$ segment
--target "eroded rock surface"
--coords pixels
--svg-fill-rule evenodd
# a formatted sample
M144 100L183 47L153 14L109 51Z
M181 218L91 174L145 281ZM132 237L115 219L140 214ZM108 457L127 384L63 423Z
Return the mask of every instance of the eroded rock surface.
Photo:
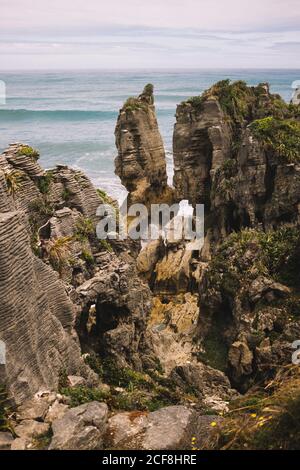
M129 202L134 203L147 203L156 201L163 202L170 199L171 191L167 184L166 161L164 148L156 117L153 96L153 86L147 85L141 95L137 98L129 98L120 111L115 132L118 155L115 162L116 168L116 173L120 178L123 184L130 193Z
M97 402L91 402L72 409L66 412L63 417L56 420L52 423L53 437L50 445L49 450L98 450L103 448L103 436L106 430L108 414L108 409L106 404Z

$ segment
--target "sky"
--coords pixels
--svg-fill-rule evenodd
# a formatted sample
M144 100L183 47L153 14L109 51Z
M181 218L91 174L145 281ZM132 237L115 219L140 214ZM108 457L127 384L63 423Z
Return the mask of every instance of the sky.
M300 4L299 0L119 0L0 0L0 70L63 69L137 69L260 68L300 68Z

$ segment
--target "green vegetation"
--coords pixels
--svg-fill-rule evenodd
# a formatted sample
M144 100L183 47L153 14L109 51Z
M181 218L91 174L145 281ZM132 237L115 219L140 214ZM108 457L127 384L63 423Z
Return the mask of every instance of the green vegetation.
M62 192L62 195L61 196L63 200L67 203L68 203L68 202L71 198L72 197L72 193L68 188L64 188Z
M4 172L4 175L9 194L10 194L14 197L18 190L20 189L22 181L23 175L20 171L14 170L9 170Z
M222 291L230 295L235 295L239 287L241 277L251 275L238 261L243 258L246 251L251 246L256 246L256 254L249 266L249 270L252 271L253 267L264 275L270 275L275 279L290 286L298 283L298 276L300 261L300 234L297 228L292 226L287 225L267 232L251 229L245 229L239 232L232 233L223 244L222 244L212 262L210 272L212 280L218 281ZM228 253L233 250L234 255L234 259Z
M86 241L95 236L95 229L94 224L92 220L88 218L80 217L77 222L76 225L76 231L75 236L76 240L83 242Z
M144 87L143 94L149 95L147 96L151 96L152 95L154 91L154 87L153 84L149 83Z
M52 180L53 180L53 172L49 171L48 170L45 175L38 178L37 183L39 190L42 194L48 194Z
M203 104L205 100L205 97L202 95L198 95L200 96L195 96L188 99L187 102L188 103L192 105L194 109L198 112L201 112L203 109Z
M89 353L91 354L86 354L84 357L84 361L101 379L103 376L103 368L102 363L99 357L94 353Z
M105 202L110 202L110 198L106 192L105 191L98 188L97 190L96 190L101 199Z
M83 249L81 253L81 258L86 262L88 266L92 266L96 263L95 262L94 258L92 254L89 250Z
M107 384L119 387L124 387L135 386L144 387L148 388L151 382L148 375L140 373L129 368L118 368L112 360L107 359L103 361L103 373L102 378Z
M33 438L32 443L32 450L46 450L50 444L53 436L52 429L50 428L45 434L41 435L38 437Z
M62 237L55 239L46 241L45 246L48 258L51 264L54 268L60 272L63 267L69 262L71 255L71 247L72 237Z
M54 213L54 209L53 207L46 198L40 198L31 202L29 206L30 210L37 213L38 215L42 217L42 219L51 217Z
M246 82L242 81L237 81L232 83L229 79L217 82L212 88L203 94L203 97L214 96L218 99L221 107L226 114L237 123L241 123L245 120L250 118L251 114L251 109L256 100L253 89L247 86Z
M222 328L222 322L218 321L214 318L212 327L210 329L209 334L206 335L203 341L204 352L201 352L197 354L198 359L202 362L214 368L225 372L227 368L228 347L227 347L222 336L223 331Z
M70 406L75 407L88 402L93 401L98 401L100 402L107 401L110 395L109 392L104 391L99 388L92 388L84 386L79 386L75 387L60 387L60 393L67 396L71 398Z
M113 251L113 249L110 243L106 240L99 240L99 245L100 249L107 251L112 253Z
M94 400L105 401L111 409L117 410L136 411L154 411L162 407L181 402L182 394L178 393L173 382L154 371L150 374L145 374L134 370L128 367L122 368L118 368L113 360L105 359L101 361L95 354L86 356L85 361L98 374L100 379L105 383L110 385L110 391L104 391L100 388L78 387L72 389L65 386L66 380L61 380L60 392L71 397L71 406L76 406L79 404ZM62 375L62 379L67 378Z
M17 153L18 156L24 155L32 158L37 161L39 159L39 155L40 156L38 151L27 145L24 145L20 147Z
M288 120L277 119L273 117L268 117L266 118L254 121L250 126L250 128L256 138L262 142L266 150L273 151L276 155L285 159L290 162L298 162L300 159L300 122Z
M252 394L251 392L237 401L231 403L231 410L223 416L223 420L216 428L213 436L204 444L203 448L229 450L243 449L254 450L273 449L294 450L299 449L300 435L300 390L299 367L289 365L279 370L274 380L264 389L259 390Z
M133 111L141 109L145 111L147 109L145 103L142 102L139 98L133 97L129 97L126 101L123 107L124 110L127 111Z
M226 159L220 169L225 178L229 179L230 178L236 175L237 171L237 163L235 159Z

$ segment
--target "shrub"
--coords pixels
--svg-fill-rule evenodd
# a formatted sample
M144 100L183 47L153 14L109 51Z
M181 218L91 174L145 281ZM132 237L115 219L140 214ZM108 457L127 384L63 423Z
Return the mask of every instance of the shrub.
M84 360L87 365L101 378L103 377L103 368L102 363L99 357L94 353L89 354L85 355Z
M72 193L68 188L64 188L62 192L62 195L61 196L63 200L67 203L71 198L72 197Z
M124 110L127 111L131 111L140 110L138 109L146 110L145 104L142 101L135 97L129 97L126 101L123 107Z
M83 260L87 263L87 265L91 266L95 264L95 261L93 256L91 252L87 250L83 249L81 253L81 256Z
M79 241L83 241L87 240L93 236L95 235L95 228L92 220L88 218L86 218L80 217L76 223L76 229L75 238Z
M106 240L99 240L99 243L100 249L105 250L111 253L113 252L113 249L110 243Z
M154 91L154 87L153 84L149 83L144 87L143 94L149 95L147 96L151 96L152 95Z
M53 179L53 173L50 171L45 174L45 175L38 178L37 183L39 190L42 194L47 194L49 191L51 183Z
M225 450L245 449L252 450L271 450L275 449L294 450L299 449L300 435L300 390L299 367L290 365L279 370L275 378L265 389L257 390L253 393L249 392L246 396L231 404L231 410L225 415L223 420L218 426L214 435L204 444L203 448L210 448Z
M45 248L50 262L52 266L56 269L60 271L63 266L66 265L69 260L71 253L71 247L72 237L61 237L56 239L50 240L45 241Z
M24 145L20 147L17 153L18 156L24 155L32 158L37 161L39 159L39 155L40 156L38 151L27 145Z
M300 159L300 122L288 120L277 119L273 117L269 117L254 121L250 126L251 131L256 138L261 141L267 151L269 150L274 152L277 156L285 159L290 162L298 162Z
M102 402L107 400L110 396L109 392L96 388L92 388L84 386L79 386L77 387L63 387L60 389L60 393L67 396L71 398L70 407L74 407L93 401L97 401Z
M9 194L10 194L14 197L17 191L20 189L23 175L20 171L14 170L9 170L4 172L4 175Z
M192 105L195 110L199 112L202 111L203 107L204 100L204 96L202 95L198 95L200 96L195 96L188 99L187 102L188 103Z

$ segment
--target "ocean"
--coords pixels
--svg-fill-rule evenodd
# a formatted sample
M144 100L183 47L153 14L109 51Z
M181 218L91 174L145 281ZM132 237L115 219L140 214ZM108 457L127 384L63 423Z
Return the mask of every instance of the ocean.
M292 92L291 83L300 79L300 70L228 70L161 71L112 71L0 72L0 79L6 83L6 104L0 104L0 152L13 142L23 142L37 148L41 155L40 163L46 168L50 168L59 163L81 169L91 178L95 185L119 200L123 199L125 191L114 171L114 160L116 153L114 138L114 130L119 109L128 97L138 95L147 83L153 83L155 88L155 104L160 128L164 141L167 157L169 178L172 179L172 136L175 116L176 105L187 98L201 93L215 82L222 79L244 80L250 85L255 85L261 82L269 82L273 93L278 93L288 102L291 98Z

